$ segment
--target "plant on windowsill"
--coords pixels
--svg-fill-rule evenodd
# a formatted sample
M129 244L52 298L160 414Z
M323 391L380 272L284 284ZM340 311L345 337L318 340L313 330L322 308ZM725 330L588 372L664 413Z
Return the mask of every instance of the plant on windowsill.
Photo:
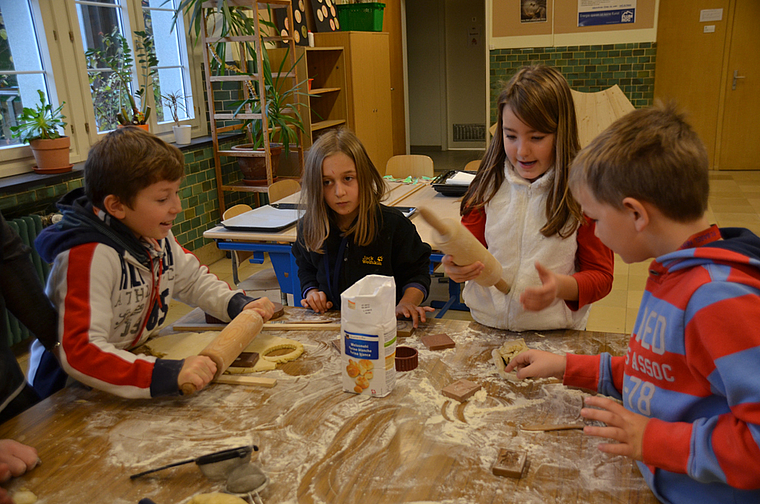
M180 111L185 113L185 96L179 91L174 91L161 96L164 104L169 110L174 122L173 129L175 140L175 144L180 145L187 145L191 143L191 125L181 125L180 122L179 115Z
M265 97L272 175L274 181L281 152L288 156L293 145L297 146L299 139L298 131L305 133L304 121L296 104L309 114L308 100L300 100L299 96L307 96L301 90L307 79L289 87L284 76L294 71L298 61L286 72L282 72L289 55L284 56L277 72L273 74L265 41L265 34L261 32L261 41L263 65L262 73L265 83L263 93ZM209 28L209 32L214 31L214 37L256 36L255 21L246 15L245 3L234 0L216 0L215 7L203 7L204 0L181 0L174 13L174 20L184 12L190 15L190 24L198 41L201 32L203 19L213 19L214 26ZM223 40L212 46L210 66L214 73L223 72L255 76L256 68L251 72L244 70L249 67L246 57L256 61L254 43L246 42L242 54L237 55L239 60L231 63L227 53L227 45ZM248 185L267 185L266 157L238 157L238 164L243 174L243 182ZM246 99L236 103L234 114L261 113L261 101L257 81L246 82ZM246 119L243 124L250 135L250 143L232 147L233 150L264 150L264 128L260 119ZM266 19L259 18L259 23L272 33L277 33L274 23ZM213 90L207 89L209 95L213 95ZM273 19L269 7L269 20Z
M21 114L18 118L18 125L10 128L12 137L17 138L23 143L29 143L37 164L34 168L35 172L45 174L71 172L72 166L69 159L70 137L61 134L67 125L62 109L65 102L56 108L47 102L43 90L38 90L40 102L35 108L24 107Z
M111 33L103 36L102 47L91 48L85 53L89 68L96 68L102 65L111 70L118 98L116 121L120 126L137 125L148 131L147 122L151 113L151 109L148 104L148 95L152 92L153 84L153 79L157 72L158 59L156 55L153 37L144 31L135 31L136 38L135 42L136 48L135 52L140 69L137 80L138 84L138 90L132 93L132 67L135 61L130 47L127 40L119 31L118 27L114 27ZM101 93L109 89L95 89L96 81L91 77L91 87L94 95Z

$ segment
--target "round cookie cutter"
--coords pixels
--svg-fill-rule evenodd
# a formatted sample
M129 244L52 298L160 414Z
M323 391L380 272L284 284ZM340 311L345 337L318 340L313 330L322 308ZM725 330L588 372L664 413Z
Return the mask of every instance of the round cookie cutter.
M404 372L405 371L410 371L418 367L418 352L415 348L404 346L396 346L395 365L396 371Z

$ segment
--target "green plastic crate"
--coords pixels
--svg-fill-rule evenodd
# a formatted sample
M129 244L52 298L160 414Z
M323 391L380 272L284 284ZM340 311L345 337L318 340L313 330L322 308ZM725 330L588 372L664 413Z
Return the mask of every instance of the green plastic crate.
M362 3L358 4L349 4L335 5L338 11L338 19L341 31L374 31L378 32L382 31L384 3Z

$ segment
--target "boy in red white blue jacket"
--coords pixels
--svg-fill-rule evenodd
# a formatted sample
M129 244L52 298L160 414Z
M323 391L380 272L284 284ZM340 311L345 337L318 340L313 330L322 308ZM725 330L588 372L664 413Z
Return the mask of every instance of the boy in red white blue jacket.
M273 315L274 305L266 298L255 300L238 291L233 291L179 244L171 233L174 218L182 211L179 191L184 172L184 160L181 151L139 128L129 127L113 131L91 149L85 167L85 190L77 189L66 195L59 204L64 216L59 223L44 230L34 243L43 259L53 263L46 291L58 311L58 346L52 351L46 350L36 341L32 346L28 379L40 395L46 397L63 386L69 377L98 389L127 398L144 398L180 394L180 385L191 382L198 390L210 383L217 366L206 356L193 356L180 361L130 353L158 331L166 319L170 300L175 299L202 309L219 319L229 321L244 309L255 309L266 321Z
M628 350L625 357L565 355L530 350L516 357L505 367L508 372L516 369L518 378L557 376L567 385L587 388L620 400L622 404L600 396L587 398L582 417L606 423L606 427L585 426L585 434L609 438L617 443L600 445L601 451L635 458L647 483L660 501L676 503L713 502L760 503L760 332L757 328L760 315L760 238L745 229L710 226L705 216L709 191L708 158L701 141L672 105L658 106L629 113L609 127L577 156L571 172L571 187L585 214L596 222L596 235L628 264L654 258Z

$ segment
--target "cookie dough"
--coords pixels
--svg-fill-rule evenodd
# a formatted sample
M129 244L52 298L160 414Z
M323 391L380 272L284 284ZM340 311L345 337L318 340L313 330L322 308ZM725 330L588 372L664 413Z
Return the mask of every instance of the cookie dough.
M296 360L304 351L303 345L298 341L279 337L267 332L260 332L250 345L242 351L247 352L259 352L260 358L252 368L228 368L227 374L249 373L276 369L276 364ZM181 359L198 354L220 334L217 330L201 333L179 333L152 339L138 349L146 353L160 358L175 359ZM268 355L276 350L290 349L291 351L283 355Z
M37 496L26 488L22 488L15 492L12 496L14 504L35 504L38 500Z
M516 377L515 373L506 373L504 370L505 366L516 356L521 353L529 349L522 338L514 340L505 342L499 349L493 350L492 355L494 364L499 375L506 379L515 379Z

